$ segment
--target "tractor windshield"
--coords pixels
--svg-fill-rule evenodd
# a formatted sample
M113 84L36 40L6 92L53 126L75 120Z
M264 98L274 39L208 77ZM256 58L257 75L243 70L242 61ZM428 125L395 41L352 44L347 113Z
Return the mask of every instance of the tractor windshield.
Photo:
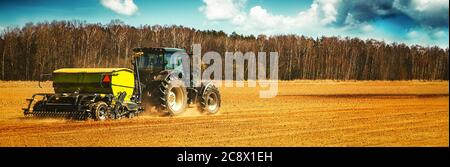
M164 63L163 56L164 58L163 53L146 53L144 56L140 57L139 63L139 67L142 69L145 69L153 71L158 70L162 70L163 68Z
M181 59L177 60L174 63L171 59L174 52L166 52L165 54L163 53L148 53L143 56L140 57L139 62L139 68L142 69L153 71L159 71L165 69L171 70L176 68L181 65Z
M179 53L183 53L181 49L173 49L169 48L164 50L159 48L138 48L134 50L134 51L139 53L136 60L135 58L136 67L139 73L139 78L142 83L149 83L153 81L157 77L161 71L166 70L172 71L173 70L178 70L183 71L182 59L178 55Z

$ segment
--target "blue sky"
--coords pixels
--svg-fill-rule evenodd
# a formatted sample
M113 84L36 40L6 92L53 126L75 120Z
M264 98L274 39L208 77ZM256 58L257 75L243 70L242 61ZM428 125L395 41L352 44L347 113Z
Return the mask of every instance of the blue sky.
M211 29L224 31L228 33L235 31L241 34L265 34L269 35L284 34L295 34L313 37L327 36L356 37L364 39L372 38L389 42L405 43L409 45L418 44L426 46L437 45L444 48L448 47L448 0L373 0L369 1L345 0L257 0L168 0L160 1L138 0L47 0L47 1L24 0L20 1L0 1L0 30L6 27L22 26L28 22L36 22L58 20L84 20L90 23L108 23L113 19L119 19L130 25L137 26L145 24L151 25L155 24L166 25L177 24L204 30Z

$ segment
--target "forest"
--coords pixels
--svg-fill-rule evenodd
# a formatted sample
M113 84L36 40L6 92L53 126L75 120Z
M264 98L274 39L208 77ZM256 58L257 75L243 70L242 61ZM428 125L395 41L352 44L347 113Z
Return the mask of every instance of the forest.
M341 37L329 37L313 38L297 35L241 35L235 32L228 34L222 31L208 30L198 30L188 27L173 25L142 25L137 27L128 25L119 20L112 20L109 24L89 23L83 21L74 20L70 21L59 21L32 23L28 23L21 27L7 27L0 33L1 75L1 80L38 80L41 74L51 73L55 69L66 67L131 67L132 49L136 47L172 47L189 49L192 44L202 44L202 54L208 51L216 51L224 55L225 51L258 52L278 52L279 58L279 70L278 78L282 80L308 79L313 80L319 79L342 80L448 80L449 48L441 48L436 46L426 47L417 45L409 46L402 43L388 43L371 39L363 40L357 38Z

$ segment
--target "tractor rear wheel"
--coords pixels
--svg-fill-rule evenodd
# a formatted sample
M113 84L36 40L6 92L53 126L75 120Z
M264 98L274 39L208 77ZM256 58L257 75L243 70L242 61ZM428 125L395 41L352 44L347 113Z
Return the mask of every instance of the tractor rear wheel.
M158 97L160 101L159 109L162 110L168 111L170 115L177 115L185 111L187 104L187 92L186 88L184 84L181 80L177 79L174 79L170 77L167 77L166 79L162 81L160 86L159 89L160 94Z
M95 120L99 121L103 121L107 119L109 114L109 110L110 111L108 106L105 102L101 101L97 101L99 102L96 102L93 108L94 108Z
M218 88L213 85L210 86L209 85L201 96L200 101L200 106L202 111L207 114L216 114L219 110L221 103L221 99L220 94Z

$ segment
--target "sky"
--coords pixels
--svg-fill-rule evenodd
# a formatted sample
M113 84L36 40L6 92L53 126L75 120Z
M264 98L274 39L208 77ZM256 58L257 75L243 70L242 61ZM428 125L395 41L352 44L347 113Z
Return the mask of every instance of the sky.
M149 25L181 25L202 30L221 30L227 33L235 32L246 35L252 35L264 34L269 35L292 34L302 35L314 38L324 36L357 37L363 39L373 39L382 40L388 43L405 43L409 45L438 46L442 48L449 48L449 0L282 0L166 0L162 1L138 0L26 0L18 1L14 0L6 1L1 0L0 5L0 32L9 27L19 27L24 25L28 22L37 22L59 20L81 20L91 23L99 23L106 24L115 19L119 19L132 26Z

